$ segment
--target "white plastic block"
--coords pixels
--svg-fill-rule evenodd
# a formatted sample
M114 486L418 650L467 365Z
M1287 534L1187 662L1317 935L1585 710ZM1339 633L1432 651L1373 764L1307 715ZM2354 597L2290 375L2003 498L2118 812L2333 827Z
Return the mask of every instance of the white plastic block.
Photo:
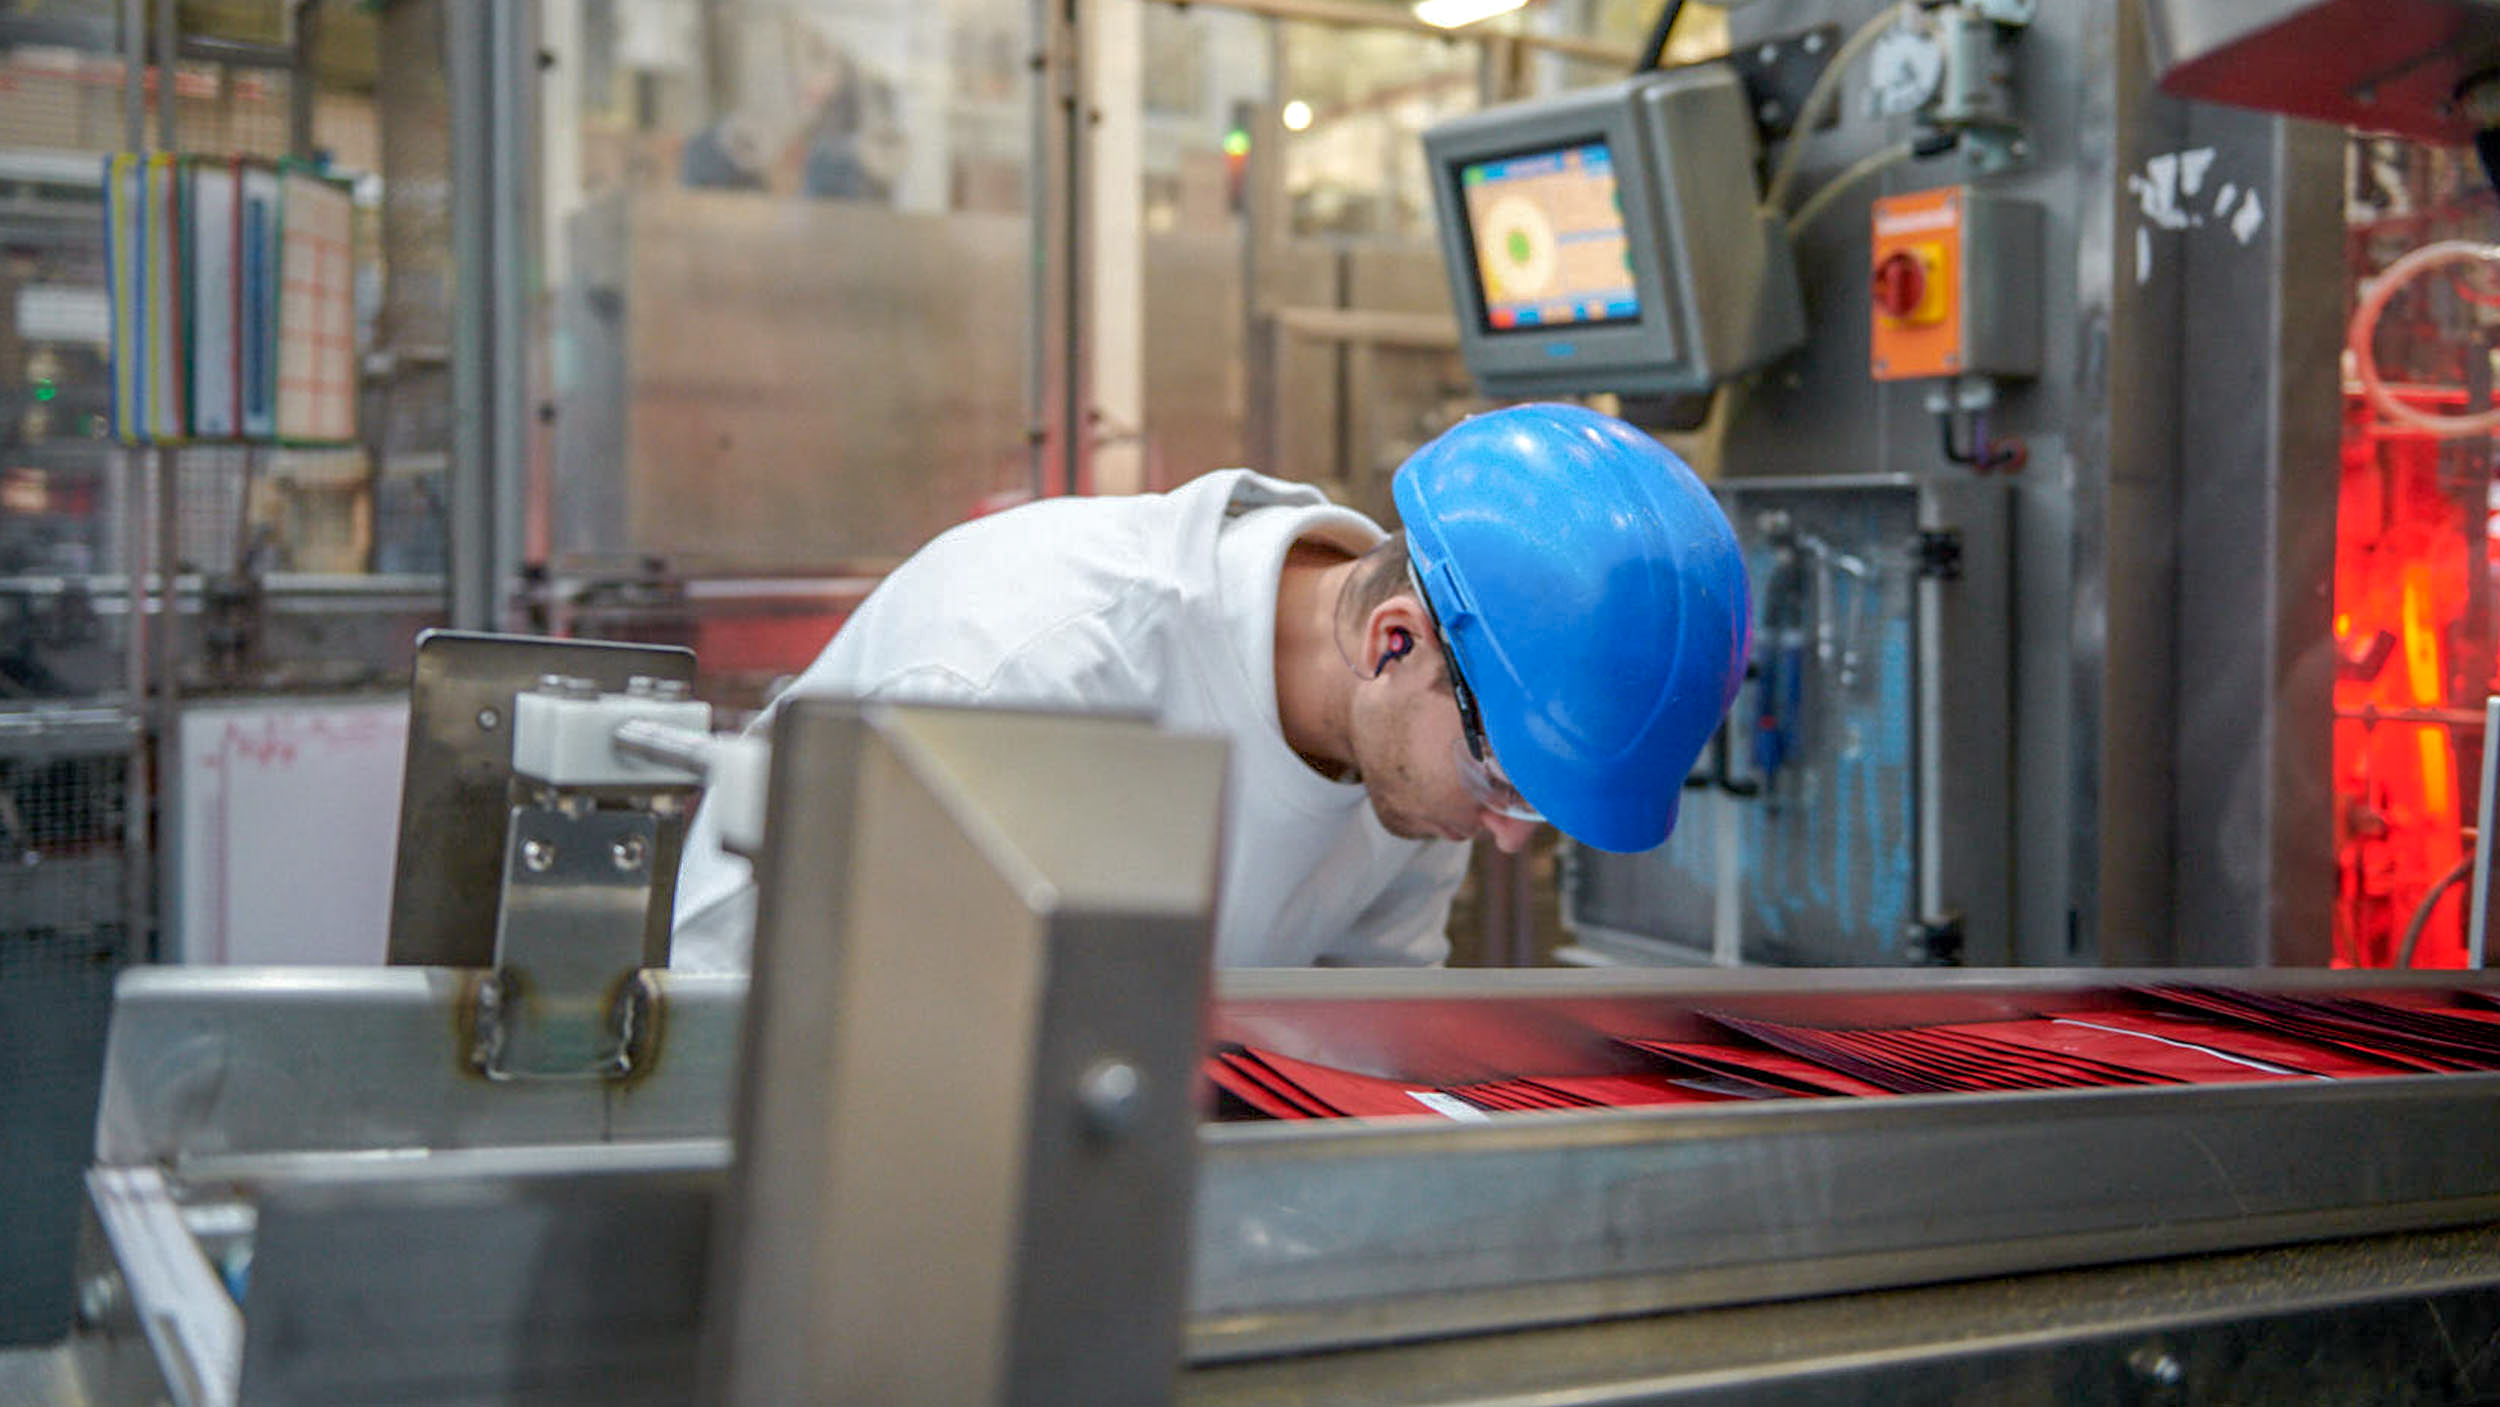
M514 701L512 767L517 775L554 786L645 785L701 784L703 778L685 769L617 754L611 741L619 724L639 719L708 738L712 706L697 700L670 701L619 694L575 699L543 692L523 692Z
M724 849L752 857L762 846L772 748L765 738L740 736L717 739L711 761L711 778L704 804L715 812Z

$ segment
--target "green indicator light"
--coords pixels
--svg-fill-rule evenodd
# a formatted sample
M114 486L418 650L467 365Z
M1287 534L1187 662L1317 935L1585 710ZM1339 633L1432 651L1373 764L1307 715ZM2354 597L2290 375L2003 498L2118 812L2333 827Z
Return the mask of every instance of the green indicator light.
M34 383L34 397L39 402L49 402L55 399L58 393L56 383L50 379L37 379Z
M1229 156L1236 158L1246 156L1250 148L1250 138L1245 130L1237 128L1228 131L1223 140L1222 149Z

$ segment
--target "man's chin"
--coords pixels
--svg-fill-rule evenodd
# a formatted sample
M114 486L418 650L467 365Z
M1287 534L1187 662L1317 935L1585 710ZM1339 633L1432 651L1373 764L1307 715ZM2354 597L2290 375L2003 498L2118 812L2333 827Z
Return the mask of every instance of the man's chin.
M1408 816L1383 812L1375 805L1375 816L1384 830L1400 839L1416 841L1449 840L1454 838L1444 829Z

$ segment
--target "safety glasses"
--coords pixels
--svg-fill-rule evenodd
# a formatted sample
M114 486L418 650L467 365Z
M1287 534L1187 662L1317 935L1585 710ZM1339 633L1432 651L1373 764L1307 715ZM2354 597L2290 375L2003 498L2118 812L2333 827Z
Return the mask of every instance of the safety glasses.
M1500 770L1486 739L1476 698L1466 682L1450 639L1410 562L1408 568L1409 581L1431 624L1442 654L1461 722L1461 737L1453 742L1452 755L1460 776L1474 800L1485 809L1512 819L1543 824L1545 818L1521 796Z

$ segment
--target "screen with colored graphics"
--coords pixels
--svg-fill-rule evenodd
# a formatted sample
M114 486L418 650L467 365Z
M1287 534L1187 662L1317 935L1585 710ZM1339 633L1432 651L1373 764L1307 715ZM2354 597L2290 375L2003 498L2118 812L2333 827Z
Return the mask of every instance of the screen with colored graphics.
M1460 175L1488 332L1502 332L1635 321L1642 314L1629 257L1629 242L1609 145L1598 141L1467 164Z

